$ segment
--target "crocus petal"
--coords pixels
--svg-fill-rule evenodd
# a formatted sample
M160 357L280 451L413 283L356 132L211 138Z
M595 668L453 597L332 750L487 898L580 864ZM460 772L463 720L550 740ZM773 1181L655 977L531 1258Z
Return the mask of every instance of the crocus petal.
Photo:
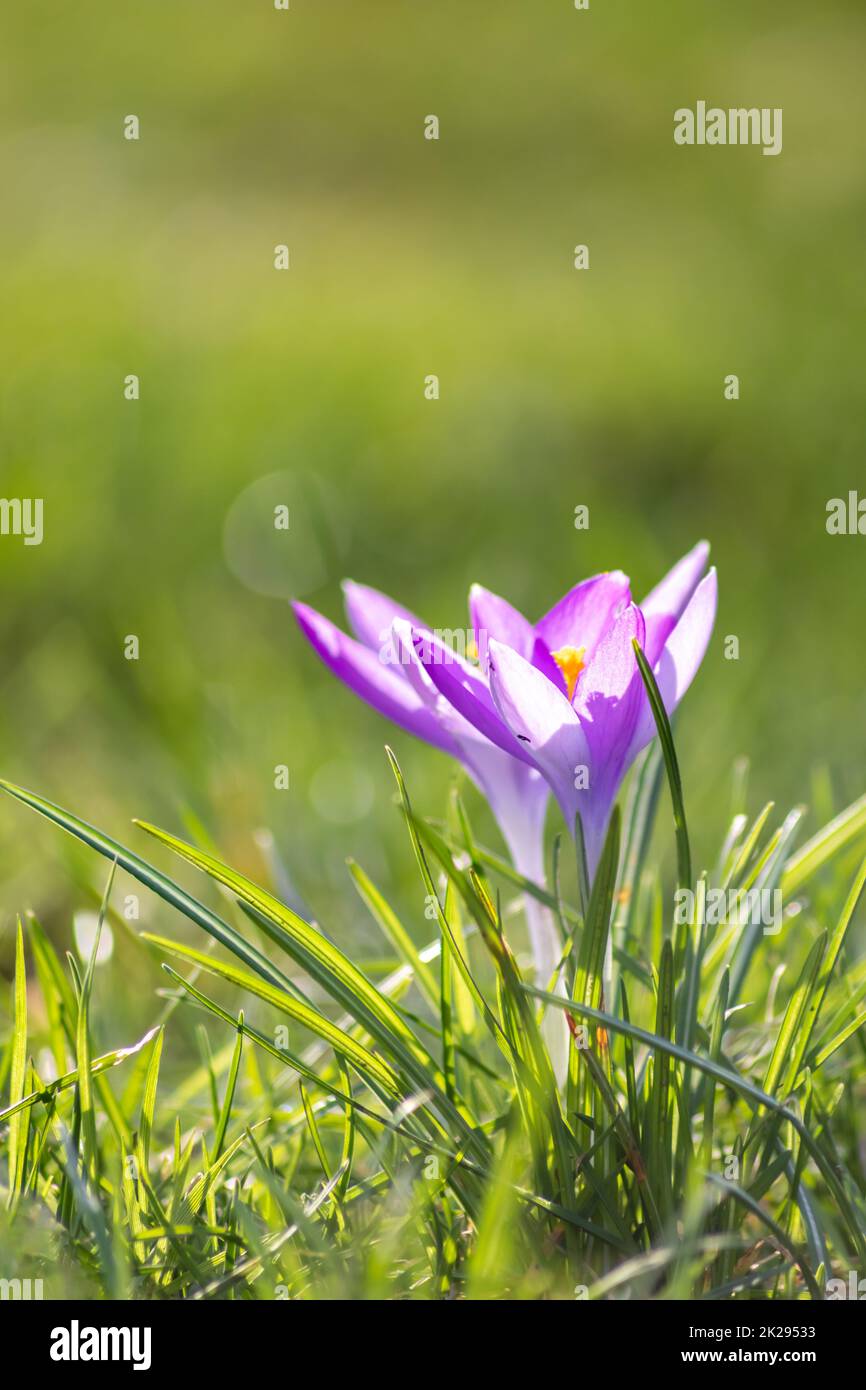
M391 625L395 618L400 618L412 625L425 626L420 619L390 597L373 588L346 579L343 584L344 603L347 617L352 630L363 645L377 652L388 647Z
M680 559L639 605L645 616L657 612L671 612L680 617L705 571L710 549L709 542L702 540Z
M692 597L705 571L710 548L708 542L701 541L677 563L643 601L640 606L646 621L646 642L645 649L648 661L654 666L670 634Z
M428 632L414 627L412 634L414 649L428 676L446 702L482 735L512 757L531 766L535 766L534 761L504 722L493 701L486 681L477 670Z
M454 740L458 747L461 761L469 768L493 807L497 797L489 795L487 770L510 764L511 760L499 747L492 745L482 731L464 717L458 708L442 695L421 658L422 652L429 661L434 649L438 649L443 661L448 657L456 661L456 654L441 643L427 630L420 631L402 619L396 619L392 626L394 647L407 679L422 701L435 715L438 723ZM508 767L509 775L516 771ZM506 737L512 738L506 730Z
M454 756L459 756L459 751L450 735L445 731L404 676L399 666L385 664L376 653L344 633L332 623L307 605L295 601L292 606L300 628L322 660L336 676L373 708L409 732Z
M544 869L543 828L549 796L549 786L539 771L515 760L487 741L475 736L464 745L464 760L475 780L483 790L494 813L516 868L522 873L539 883L543 883Z
M579 678L574 699L575 709L582 719L592 721L600 700L607 700L615 704L621 701L638 671L632 643L635 637L642 646L645 629L644 619L641 610L631 602L614 621L597 647L593 657Z
M410 622L401 618L396 618L391 625L391 635L395 657L399 664L402 672L423 703L433 710L441 698L439 692L427 673L418 655L413 642L413 634L416 630ZM425 641L433 636L424 629Z
M643 646L645 631L643 615L636 605L630 604L614 622L596 650L595 656L580 677L573 705L585 732L590 752L592 793L607 799L615 793L626 767L626 759L645 696L633 646L634 639Z
M464 764L487 799L506 842L515 868L532 881L543 886L545 881L544 858L544 825L549 793L548 782L541 773L516 760L485 740L476 737L464 750ZM527 894L524 905L537 982L541 988L547 988L562 953L561 941L551 911ZM567 1031L558 1010L550 1010L545 1020L544 1031L559 1080L564 1080L567 1056Z
M494 747L476 740L466 751L466 764L486 796L508 847L514 867L531 881L543 886L545 881L544 850L544 825L550 788L543 775L506 755ZM562 953L560 939L550 911L528 895L524 904L538 983L545 989Z
M717 572L713 567L698 586L666 645L656 669L656 676L666 708L670 714L677 706L689 687L704 658L715 620L717 605Z
M527 618L503 598L477 584L473 584L470 590L469 603L470 618L482 666L486 669L486 653L490 641L495 640L508 646L527 659L531 659L535 638L534 628Z
M589 753L586 737L576 713L564 694L530 663L507 647L494 641L490 645L490 687L494 702L504 721L544 775L558 800L569 828L573 825L580 799L587 794L575 788L575 771L580 766L589 767Z
M584 647L589 660L604 634L617 615L630 601L629 579L620 570L588 578L570 590L536 625L536 633L551 653L565 646Z
M630 604L614 622L597 648L592 662L579 678L574 705L586 736L589 752L589 788L580 804L589 873L594 874L614 800L631 760L631 743L646 698L633 646L634 639L643 646L645 631L643 616L635 604Z
M666 711L672 715L696 674L706 652L715 619L717 603L717 578L715 569L711 568L696 590L668 640L655 666L654 672ZM629 754L629 761L646 745L656 732L648 699L644 705L635 729Z
M562 671L553 658L546 644L540 637L536 636L531 657L532 664L539 670L559 689L567 692L567 685Z
M392 628L395 647L407 676L424 701L434 703L438 719L459 746L461 762L484 794L509 848L515 868L538 884L544 881L543 832L549 789L546 781L499 718L484 681L453 652L428 632L420 632L398 618ZM479 694L470 694L471 685L483 693L495 724L494 732L511 745L505 751L470 722L438 691L428 672L448 672L455 684L462 669L466 687L458 686L459 693L480 706ZM546 987L560 956L559 939L550 913L532 900L527 900L526 907L531 946L539 980ZM420 652L430 664L425 669Z

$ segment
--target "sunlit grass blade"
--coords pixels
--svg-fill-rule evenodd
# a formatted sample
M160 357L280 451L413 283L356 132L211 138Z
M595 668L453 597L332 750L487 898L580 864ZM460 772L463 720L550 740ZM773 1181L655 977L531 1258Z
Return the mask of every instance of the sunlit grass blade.
M837 1034L817 1050L811 1060L811 1069L816 1072L843 1044L866 1024L866 1011L862 1011L847 1025ZM799 1084L799 1076L794 1084Z
M13 1118L15 1114L39 1102L49 1102L53 1096L77 1085L79 1077L77 1067L58 1078L42 1083L35 1089L0 1111L0 1123ZM143 1049L154 1037L156 1030L151 1028L135 1045L114 1050L94 1059L91 1064L91 1075L95 1077L120 1064Z
M753 1110L764 1107L787 1120L796 1130L820 1170L844 1217L846 1226L861 1256L866 1259L866 1233L859 1222L832 1160L828 1156L824 1147L808 1131L798 1116L782 1102L771 1096L737 1072L633 1024L628 1024L603 1011L575 1001L568 1001L524 983L522 988L535 997L544 999L549 1006L572 1009L577 1015L592 1019L617 1033L627 1033L636 1041L643 1043L655 1052L660 1052L702 1072L734 1091L749 1103Z
M729 975L727 970L723 973L715 1003L711 1028L709 1052L710 1059L718 1064L723 1048L729 985ZM706 1168L712 1167L713 1155L716 1086L712 1075L705 1077L704 1088L703 1144L703 1163Z
M749 1210L767 1227L782 1250L787 1253L800 1269L812 1299L821 1300L823 1296L803 1252L793 1246L788 1236L769 1214L764 1206L737 1184L719 1174L707 1173L707 1180L716 1185Z
M514 1246L522 1239L518 1217L521 1200L517 1187L524 1162L524 1138L520 1124L512 1122L507 1129L503 1147L489 1182L479 1220L478 1238L467 1271L467 1297L471 1300L486 1300L509 1295L509 1277L520 1277L514 1265Z
M159 1073L164 1037L164 1029L160 1026L155 1033L148 1063L136 1144L136 1154L139 1178L147 1173L149 1168L151 1140L153 1131Z
M745 894L772 895L777 889L788 849L798 831L803 812L803 807L796 807L789 814L759 855L741 885ZM739 1002L757 947L766 927L760 912L751 912L742 931L737 932L730 960L731 973L730 988L730 1000L733 1005Z
M323 1038L338 1053L352 1063L364 1078L383 1088L391 1095L404 1094L397 1075L389 1065L320 1013L285 992L234 966L219 961L183 944L148 933L142 933L143 938L159 949L196 964L206 971L231 982L241 989L256 996L313 1033Z
M210 1153L210 1160L212 1164L216 1162L222 1152L228 1125L232 1110L243 1048L244 1024L244 1014L242 1009L238 1016L237 1036L231 1062L223 1100Z
M392 1114L379 1112L366 1105L348 1090L341 1090L307 1067L302 1059L282 1047L278 1048L274 1042L248 1023L243 1023L243 1033L283 1066L289 1065L300 1077L305 1078L356 1114L364 1116L376 1124L419 1144L428 1152L442 1154L455 1163L461 1162L460 1157L444 1146L407 1127L408 1108L400 1103ZM236 1020L216 1002L182 977L165 963L163 968L197 1003L233 1029L239 1026ZM466 1165L470 1170L473 1166L466 1160ZM393 1119L394 1112L402 1118Z
M784 1068L790 1068L796 1076L798 1054L805 1051L808 1040L807 1036L799 1041L806 1030L804 1023L815 988L827 943L827 934L825 930L814 942L789 1000L763 1082L763 1089L769 1094L776 1094ZM787 1093L787 1085L782 1092Z
M775 802L769 801L763 808L754 821L741 843L728 873L723 880L721 886L726 889L731 883L737 883L747 868L754 853L768 819L774 808Z
M613 902L619 859L620 833L620 808L614 807L587 907L586 921L579 943L573 990L574 999L597 1007L602 1000L602 976L613 911ZM589 1087L580 1069L581 1052L573 1049L570 1056L567 1095L567 1112L571 1114L588 1108ZM607 1038L602 1032L596 1034L596 1041L603 1049L607 1047Z
M10 1117L8 1141L9 1205L13 1205L17 1199L23 1178L25 1145L21 1109L24 1096L27 1070L27 988L23 930L20 916L17 922L15 956L13 1022L9 1104L5 1113Z
M678 873L678 883L681 888L690 888L692 883L691 854L684 806L681 776L669 719L655 677L638 641L634 639L632 644L638 666L647 694L661 745L671 795L676 837Z
M55 951L39 922L31 915L28 919L28 936L47 1018L49 1042L57 1074L61 1076L67 1069L67 1055L66 1042L73 1037L73 1024L76 1008L74 998Z
M385 936L400 958L412 969L416 982L430 1005L436 1011L439 1007L438 991L434 975L423 961L408 933L377 887L358 864L351 859L347 862L349 870L359 894L380 926Z
M435 909L438 923L451 948L453 959L472 998L498 1045L509 1059L513 1054L500 1024L481 991L471 971L465 954L461 949L443 910L422 848L401 770L390 748L385 749L397 783L405 818L416 859L420 870L428 901Z
M441 1079L428 1054L394 1008L350 961L309 924L266 892L203 852L154 827L143 825L146 830L229 889L245 902L257 919L276 928L281 943L392 1053L397 1053L401 1065L419 1087L432 1086L441 1094L441 1103L447 1118L461 1129L479 1154L486 1152L482 1139L463 1114L446 1099ZM0 779L0 787L128 871L222 943L280 993L292 993L292 984L262 953L235 930L164 875L102 833L49 802Z
M671 1075L670 1054L660 1049L653 1057L652 1086L649 1105L647 1137L644 1145L650 1172L655 1175L661 1194L661 1207L664 1218L669 1219L672 1209L671 1181L672 1123L670 1092ZM659 979L656 1014L656 1037L669 1040L673 1034L674 993L672 944L669 939L664 942L659 970Z
M864 859L852 884L835 928L822 958L820 973L814 990L811 995L796 1044L791 1050L786 1073L786 1087L792 1087L807 1054L821 1009L827 994L833 974L844 946L850 926L866 886L866 859Z
M290 982L256 947L244 940L238 932L166 876L132 852L77 817L50 802L0 778L0 788L118 865L191 920L195 922L266 979L282 988L290 988Z
M581 936L575 979L574 997L586 1003L596 1005L601 997L603 967L613 909L613 902L619 858L620 834L620 809L615 805L590 895L585 926Z
M472 1145L483 1153L482 1142L462 1112L448 1100L441 1071L395 1007L331 941L270 894L208 854L151 825L142 823L142 828L235 894L256 921L271 927L274 937L369 1033L415 1086L431 1088L436 1094L445 1120L461 1129ZM287 980L273 988L286 1004L285 995L297 993ZM300 1016L317 1017L300 999Z
M440 978L439 1003L442 1045L442 1066L447 1092L452 1099L456 1096L457 1088L455 1027L454 1007L455 979L459 979L462 989L466 988L453 961L448 936L443 936L440 957ZM459 900L453 883L449 880L445 894L444 914L456 939L459 926Z
M99 1164L91 1070L91 1057L89 1019L90 1004L96 963L105 916L106 907L109 900L116 870L116 861L111 867L98 918L90 955L87 964L78 1000L78 1013L76 1029L76 1058L79 1076L78 1087L78 1098L83 1136L85 1167L92 1182L96 1182Z
M314 1108L311 1104L307 1088L302 1079L299 1084L299 1089L308 1128L314 1148L326 1180L331 1180L331 1167L329 1163L315 1114Z
M786 861L781 880L782 891L786 898L793 896L837 853L866 832L866 794L849 806L819 831Z

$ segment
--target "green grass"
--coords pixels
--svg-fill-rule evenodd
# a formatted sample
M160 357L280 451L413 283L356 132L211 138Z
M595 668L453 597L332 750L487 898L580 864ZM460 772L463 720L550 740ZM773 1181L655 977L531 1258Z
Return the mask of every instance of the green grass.
M634 772L623 814L615 813L588 902L571 876L584 912L563 897L562 846L554 846L553 893L526 881L477 841L457 795L442 823L415 816L396 757L388 753L433 935L419 945L373 881L351 861L349 875L382 935L382 953L362 970L325 931L204 849L148 824L140 827L165 853L200 872L201 899L162 869L56 806L7 782L2 789L105 857L109 875L89 960L61 956L34 917L19 929L12 1005L0 1073L8 1099L0 1115L4 1168L2 1248L24 1277L44 1277L50 1296L161 1298L606 1298L822 1298L827 1279L865 1266L866 1200L857 1115L866 1089L866 958L854 948L853 925L864 884L864 803L856 803L796 850L799 813L780 820L767 808L751 822L737 806L718 862L699 878L692 921L679 921L647 847L665 769L672 794L680 876L691 870L683 794L670 729L657 706L661 736ZM139 978L152 979L152 957L162 968L162 985L152 990L149 1030L102 1053L93 1042L103 1032L94 1002L102 922L122 931L114 884L127 874L162 899L172 933L134 933ZM562 931L561 993L531 985L522 970L521 925L510 900L522 891L553 906ZM711 889L756 887L783 891L786 917L777 936L734 923L712 926L698 909ZM558 1085L541 1024L547 1010L562 1018L572 1042L567 1075ZM189 1034L195 1037L201 1061L190 1064Z

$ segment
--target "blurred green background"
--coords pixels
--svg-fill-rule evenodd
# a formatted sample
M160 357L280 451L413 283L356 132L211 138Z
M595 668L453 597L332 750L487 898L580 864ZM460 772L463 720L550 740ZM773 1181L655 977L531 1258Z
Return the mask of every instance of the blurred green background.
M751 802L809 800L813 766L828 765L837 806L864 791L863 538L826 535L826 500L865 485L863 225L866 214L866 15L861 0L787 3L594 0L583 14L568 1L292 0L288 14L264 0L153 0L133 6L81 0L73 6L14 6L2 18L0 495L44 497L45 543L0 537L0 773L56 800L148 854L131 816L181 828L186 809L200 818L231 863L266 878L263 826L299 896L340 942L375 943L345 875L345 856L358 857L424 937L418 883L381 747L392 738L418 809L440 815L452 770L443 757L390 730L330 677L302 641L285 600L294 592L336 619L343 574L388 590L439 627L461 626L469 582L478 579L538 617L577 578L622 566L640 598L699 536L710 538L722 588L716 636L680 718L679 745L698 862L713 860L726 821L731 761L753 758ZM101 884L105 869L21 808L0 803L0 961L8 970L14 913L33 907L61 937L82 898L76 872ZM753 148L676 148L672 112L701 98L712 104L784 108L784 153L772 160ZM292 508L288 535L272 529L275 501ZM291 271L273 270L273 246L290 245ZM741 400L723 399L725 374L740 375ZM573 270L575 244L590 245L590 270ZM123 118L139 115L141 140L123 140ZM141 400L124 400L126 374L140 375ZM576 504L590 506L590 531L573 529ZM740 637L740 661L723 659L725 635ZM439 142L423 139L424 116L441 119ZM440 376L441 399L424 400L426 374ZM140 661L122 656L127 633L140 637ZM277 763L290 767L290 791L272 786Z

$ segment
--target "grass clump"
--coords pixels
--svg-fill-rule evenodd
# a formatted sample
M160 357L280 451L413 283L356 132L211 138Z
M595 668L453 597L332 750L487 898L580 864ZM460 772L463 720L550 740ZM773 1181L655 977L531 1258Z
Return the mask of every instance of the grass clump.
M444 822L414 812L396 759L389 752L433 939L420 945L364 869L350 862L352 882L383 935L382 955L364 971L322 930L206 849L144 823L156 846L205 876L201 899L163 870L56 806L7 782L3 789L104 856L110 870L89 961L61 956L35 917L18 926L12 999L1 1063L2 1249L21 1277L45 1277L47 1297L196 1298L823 1298L828 1280L865 1267L866 1216L859 1116L866 1087L866 957L855 949L852 929L865 880L866 798L850 807L798 849L799 809L775 825L772 806L750 820L738 806L715 864L691 886L691 852L673 743L667 729L634 770L624 814L615 811L591 891L577 862L567 898L558 843L548 892L478 842L456 791ZM93 1003L100 931L122 921L111 900L115 875L129 875L157 895L172 930L135 935L143 982L158 964L163 973L143 1036L106 1041ZM555 913L563 951L556 976L543 987L524 974L512 896L530 893ZM665 769L673 797L679 882L675 910L650 857L651 832ZM755 893L781 894L785 916L768 929L749 914L714 920L710 901L760 902ZM568 1065L560 1075L548 1043L557 1026L569 1030Z

